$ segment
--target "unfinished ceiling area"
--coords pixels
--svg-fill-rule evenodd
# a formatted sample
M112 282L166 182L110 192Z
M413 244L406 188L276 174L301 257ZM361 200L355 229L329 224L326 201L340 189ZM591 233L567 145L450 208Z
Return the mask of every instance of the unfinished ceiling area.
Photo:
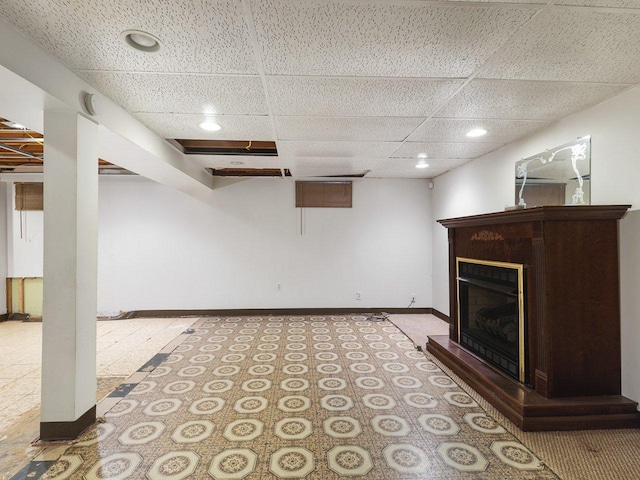
M189 156L201 169L288 169L294 177L364 175L371 177L430 178L468 162L640 83L640 0L486 0L482 1L366 0L113 0L109 2L94 0L3 0L0 4L1 16L158 134L166 139L275 142L277 155L226 155L216 152ZM136 51L125 42L123 32L132 30L146 31L158 39L160 48L153 52ZM204 122L215 122L221 129L207 132L199 126ZM468 137L468 131L479 128L486 130L485 136ZM428 164L427 168L416 169L416 163Z
M18 171L22 169L29 171L42 168L43 154L43 134L28 129L24 126L0 117L0 173Z
M43 169L44 147L44 139L42 134L10 120L0 117L0 173L41 173ZM133 173L102 159L98 159L98 168L100 174L129 174Z

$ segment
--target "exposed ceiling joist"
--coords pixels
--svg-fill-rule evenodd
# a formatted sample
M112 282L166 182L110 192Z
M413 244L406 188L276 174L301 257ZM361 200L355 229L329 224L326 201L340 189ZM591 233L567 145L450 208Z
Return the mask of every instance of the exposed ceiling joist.
M36 159L42 161L43 158L42 155L35 155L30 152L20 148L14 147L5 143L0 142L0 149L6 150L28 158Z

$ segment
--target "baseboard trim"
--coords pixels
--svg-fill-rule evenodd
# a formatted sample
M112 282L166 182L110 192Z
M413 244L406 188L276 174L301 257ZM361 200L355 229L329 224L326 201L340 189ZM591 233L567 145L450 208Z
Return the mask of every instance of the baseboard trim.
M449 316L445 314L434 308L431 308L431 312L429 312L438 318L449 323L450 323L451 320Z
M296 308L274 309L225 309L191 310L136 310L124 312L116 317L101 317L101 320L112 320L139 318L170 317L217 316L285 315L301 315L352 314L375 313L384 312L394 314L428 314L433 312L433 308L410 308L362 307L352 308Z
M77 438L96 421L96 406L94 405L86 412L75 421L63 422L40 422L40 441L49 441L72 440Z
M264 315L316 315L377 313L384 312L392 314L432 314L443 321L450 322L449 316L432 307L397 308L391 307L370 307L366 308L296 308L274 309L217 309L195 310L135 310L124 312L117 316L111 317L98 316L98 320L119 320L139 318L171 318L201 316L241 316ZM29 322L41 322L43 317L20 313L0 314L0 322L10 320Z

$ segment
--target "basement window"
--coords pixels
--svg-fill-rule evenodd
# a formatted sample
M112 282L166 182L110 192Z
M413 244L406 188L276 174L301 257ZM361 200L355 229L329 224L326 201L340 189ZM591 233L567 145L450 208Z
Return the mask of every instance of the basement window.
M43 211L43 183L29 182L23 182L21 183L15 183L15 211Z
M352 208L352 182L348 181L296 181L296 207L329 208Z

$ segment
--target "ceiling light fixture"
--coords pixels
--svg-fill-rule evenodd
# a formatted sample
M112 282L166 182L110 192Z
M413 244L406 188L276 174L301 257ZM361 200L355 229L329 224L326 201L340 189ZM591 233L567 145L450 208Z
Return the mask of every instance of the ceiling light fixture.
M415 165L416 168L423 169L429 167L429 166L430 165L423 161L422 161Z
M484 136L487 132L485 129L479 128L475 128L466 133L466 136L472 138Z
M212 121L205 121L199 124L199 126L204 130L210 131L213 132L218 131L222 128L221 127L220 125Z
M422 159L426 159L427 158L427 154L425 153L419 153L418 156L418 158Z
M142 52L151 53L159 51L161 47L161 43L159 39L150 33L138 30L129 30L122 32L121 36L129 47Z
M240 161L234 161L230 162L231 164L232 165L237 165L235 166L244 165L244 162Z

